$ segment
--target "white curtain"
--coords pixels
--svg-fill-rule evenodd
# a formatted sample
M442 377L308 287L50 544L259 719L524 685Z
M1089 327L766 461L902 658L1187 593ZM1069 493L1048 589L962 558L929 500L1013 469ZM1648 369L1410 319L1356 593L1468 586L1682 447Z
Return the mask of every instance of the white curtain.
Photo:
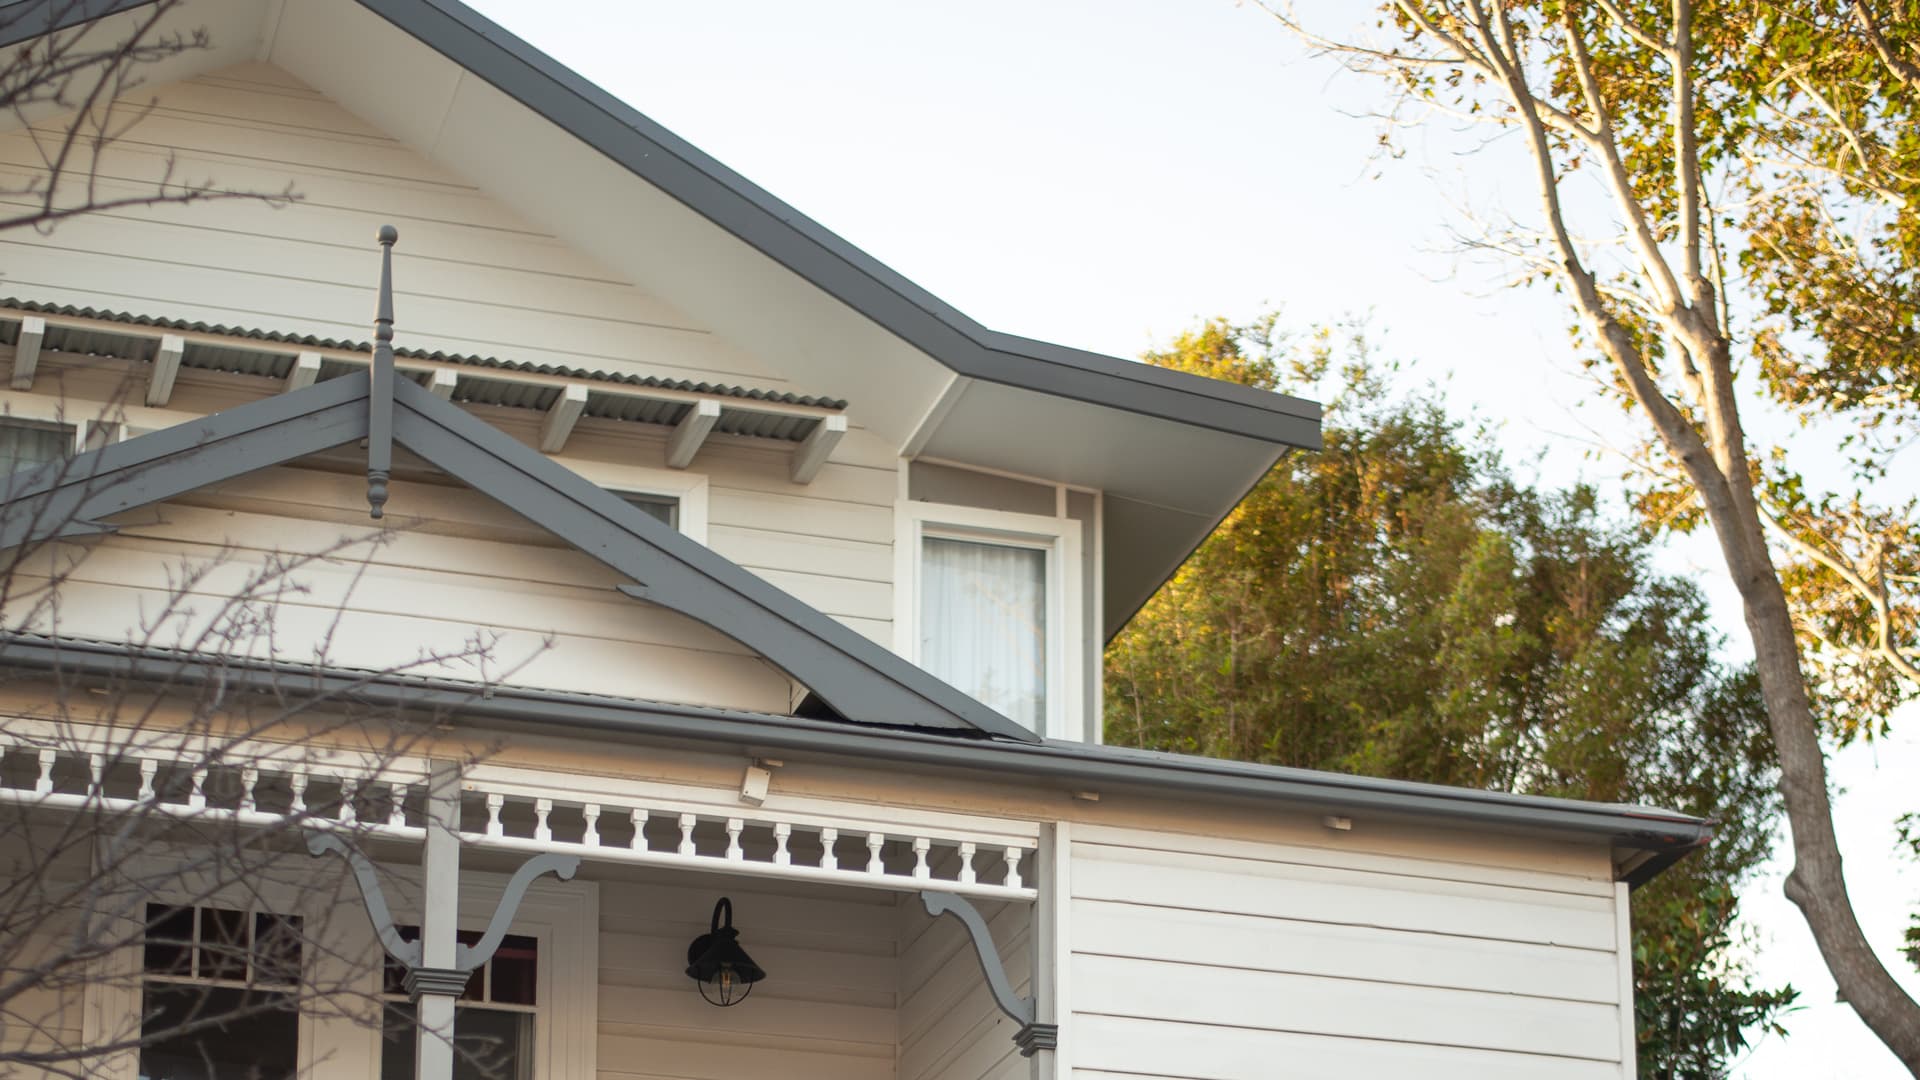
M920 633L920 662L932 673L1036 732L1043 731L1046 712L1046 552L1041 549L928 537L923 540Z
M72 428L47 426L14 422L0 424L0 477L17 470L59 459L71 452L73 437Z

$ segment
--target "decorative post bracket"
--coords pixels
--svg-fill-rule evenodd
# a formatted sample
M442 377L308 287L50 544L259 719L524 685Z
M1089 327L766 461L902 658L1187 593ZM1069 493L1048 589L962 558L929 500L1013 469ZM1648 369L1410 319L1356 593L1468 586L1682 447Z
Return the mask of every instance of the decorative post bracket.
M578 856L544 853L527 860L511 877L485 932L475 945L457 945L453 969L421 967L421 944L401 939L371 861L331 833L315 833L308 838L309 853L318 858L330 852L342 856L352 868L372 924L385 951L406 969L405 988L410 998L416 1001L422 991L457 995L463 991L472 971L490 959L508 930L527 889L539 877L550 872L563 881L573 879L582 861Z
M1015 1034L1014 1040L1023 1057L1031 1057L1036 1051L1056 1049L1058 1044L1058 1024L1036 1022L1036 1002L1031 998L1022 998L1015 994L986 922L970 901L958 895L941 891L923 890L920 895L929 916L952 915L960 921L970 936L989 989L999 1009L1021 1026Z

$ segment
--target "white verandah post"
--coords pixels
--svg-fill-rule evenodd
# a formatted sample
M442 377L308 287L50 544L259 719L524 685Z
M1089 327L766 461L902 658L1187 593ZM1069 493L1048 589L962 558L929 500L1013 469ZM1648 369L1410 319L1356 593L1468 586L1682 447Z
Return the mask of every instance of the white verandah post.
M1037 1050L1030 1059L1032 1080L1064 1080L1071 1075L1071 1034L1068 1030L1067 988L1071 957L1070 908L1071 826L1066 822L1057 822L1044 826L1036 854L1035 883L1038 889L1032 914L1033 967L1032 984L1036 1021L1060 1026L1058 1048Z
M435 761L428 783L421 917L422 968L452 969L455 965L459 908L459 818L460 778L457 764ZM416 1080L451 1080L453 1073L453 1035L455 1004L460 990L448 993L437 987L421 986L417 997Z

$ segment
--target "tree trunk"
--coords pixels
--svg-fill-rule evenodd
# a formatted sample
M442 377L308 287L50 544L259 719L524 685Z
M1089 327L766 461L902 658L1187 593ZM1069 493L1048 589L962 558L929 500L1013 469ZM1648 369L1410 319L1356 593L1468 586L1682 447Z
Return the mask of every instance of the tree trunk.
M1859 925L1846 890L1828 790L1824 753L1807 693L1792 621L1777 574L1766 554L1758 515L1745 507L1714 523L1727 563L1740 594L1781 771L1780 785L1792 837L1794 864L1785 884L1785 894L1800 908L1839 991L1863 1021L1915 1077L1920 1077L1920 1006L1899 985L1873 951Z

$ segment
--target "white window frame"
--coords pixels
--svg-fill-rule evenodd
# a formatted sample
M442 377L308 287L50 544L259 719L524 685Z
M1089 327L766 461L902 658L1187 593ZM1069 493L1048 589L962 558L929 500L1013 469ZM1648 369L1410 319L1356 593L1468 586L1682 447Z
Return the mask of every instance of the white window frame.
M703 474L562 457L558 461L585 479L616 494L629 494L675 498L678 502L678 531L705 546L708 542L709 478Z
M895 652L919 665L921 600L924 593L922 547L926 538L958 540L1043 550L1046 554L1046 676L1047 708L1040 736L1075 740L1084 739L1084 704L1080 664L1086 662L1083 628L1082 564L1083 526L1078 520L908 500L896 502L894 618Z
M564 883L541 878L528 889L509 931L538 940L534 1080L594 1080L597 1069L599 911L597 883L578 879ZM355 886L340 879L347 873L345 863L292 856L253 886L208 890L187 879L155 889L150 902L245 909L250 905L307 920L306 925L326 935L328 948L303 950L303 978L315 963L349 964L343 957L363 956L358 972L347 967L357 986L355 1009L378 999L383 985L382 953ZM302 1080L378 1080L382 1035L377 1017L361 1020L306 1008L300 1011L298 1061ZM137 1022L141 1005L143 946L137 939L103 958L83 992L83 1038L89 1046L125 1036L129 1020ZM508 882L507 875L462 871L459 928L484 930ZM382 877L396 921L418 923L418 867L381 865ZM165 870L190 860L184 849L158 848L133 860L128 873L147 880L165 880ZM130 1051L94 1066L102 1080L135 1080L138 1052Z

